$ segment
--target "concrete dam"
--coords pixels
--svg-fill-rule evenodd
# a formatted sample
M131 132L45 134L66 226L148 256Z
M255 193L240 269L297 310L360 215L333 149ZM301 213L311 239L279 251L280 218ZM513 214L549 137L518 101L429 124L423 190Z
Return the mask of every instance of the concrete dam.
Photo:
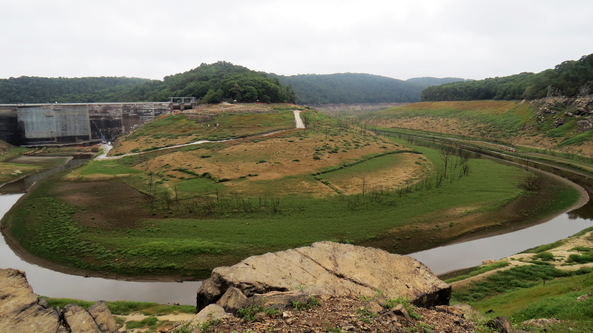
M0 139L13 145L24 146L40 146L74 144L86 145L103 140L112 141L118 136L128 133L140 125L168 112L170 108L170 102L141 102L137 103L80 103L64 104L60 103L50 104L0 104Z

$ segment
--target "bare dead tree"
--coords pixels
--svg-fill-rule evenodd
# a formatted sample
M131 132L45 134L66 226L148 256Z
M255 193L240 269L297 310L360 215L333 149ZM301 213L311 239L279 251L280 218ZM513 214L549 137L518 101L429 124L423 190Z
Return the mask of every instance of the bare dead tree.
M447 172L450 161L454 151L454 148L453 148L449 146L443 146L439 151L439 156L442 161L443 161L444 167L443 172L444 170L443 177L447 179Z

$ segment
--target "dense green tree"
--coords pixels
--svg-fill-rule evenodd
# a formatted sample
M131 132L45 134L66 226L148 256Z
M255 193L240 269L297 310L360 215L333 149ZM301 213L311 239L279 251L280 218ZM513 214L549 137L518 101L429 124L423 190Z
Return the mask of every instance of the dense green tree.
M0 80L0 103L47 103L56 101L61 102L127 102L150 101L166 101L171 97L195 97L202 101L218 102L223 101L280 103L281 102L294 102L295 96L291 88L280 84L278 80L260 72L256 72L227 62L218 62L213 64L202 64L198 67L187 72L165 77L162 81L132 78L40 78L22 77L14 79Z
M0 103L48 103L59 102L82 103L102 101L113 101L119 94L149 80L136 78L114 77L63 78L54 78L28 77L24 77L4 79L0 80Z
M422 101L431 101L480 100L485 99L508 100L534 99L557 95L572 97L582 94L588 94L593 86L593 53L576 61L565 61L551 69L546 70L536 74L532 73L525 73L504 77L489 78L484 80L450 83L427 88L422 93Z

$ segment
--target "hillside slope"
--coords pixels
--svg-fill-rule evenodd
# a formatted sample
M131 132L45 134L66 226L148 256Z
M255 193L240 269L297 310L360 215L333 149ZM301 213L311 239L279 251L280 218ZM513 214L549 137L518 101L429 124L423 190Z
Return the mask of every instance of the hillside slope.
M591 140L593 133L593 97L575 98L556 97L536 100L532 102L496 101L424 102L406 105L372 113L358 118L361 121L370 125L388 128L401 128L453 135L491 141L503 141L511 145L522 145L548 149L555 149L566 152L577 153L587 156L593 156L593 144Z

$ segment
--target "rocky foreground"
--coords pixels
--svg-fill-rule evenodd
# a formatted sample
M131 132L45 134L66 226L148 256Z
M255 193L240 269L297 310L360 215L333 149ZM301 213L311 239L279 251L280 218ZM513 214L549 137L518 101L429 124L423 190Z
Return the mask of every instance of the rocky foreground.
M39 297L34 293L26 278L26 274L20 270L10 269L0 269L0 332L21 333L67 333L71 332L108 333L118 333L119 331L115 320L107 306L104 302L98 302L86 310L76 304L69 304L62 309L48 307L47 300Z
M351 332L476 332L478 323L487 321L469 306L448 306L452 288L439 279L423 264L412 258L388 253L382 250L329 242L318 242L311 246L251 257L233 266L216 268L198 291L198 309L200 313L191 321L174 325L168 332ZM504 332L513 332L513 328L506 319L500 318L488 324Z
M172 327L158 329L157 332L185 333L231 332L462 332L491 331L486 325L501 332L516 332L504 317L489 322L477 312L467 305L449 306L451 287L433 275L425 265L409 257L392 254L382 250L329 242L320 242L306 247L251 257L233 266L216 268L198 291L198 313L191 321L175 323ZM111 333L120 332L112 315L104 302L99 302L86 310L71 303L63 309L48 307L47 302L35 295L23 272L12 269L0 269L0 332L62 333L75 332Z

